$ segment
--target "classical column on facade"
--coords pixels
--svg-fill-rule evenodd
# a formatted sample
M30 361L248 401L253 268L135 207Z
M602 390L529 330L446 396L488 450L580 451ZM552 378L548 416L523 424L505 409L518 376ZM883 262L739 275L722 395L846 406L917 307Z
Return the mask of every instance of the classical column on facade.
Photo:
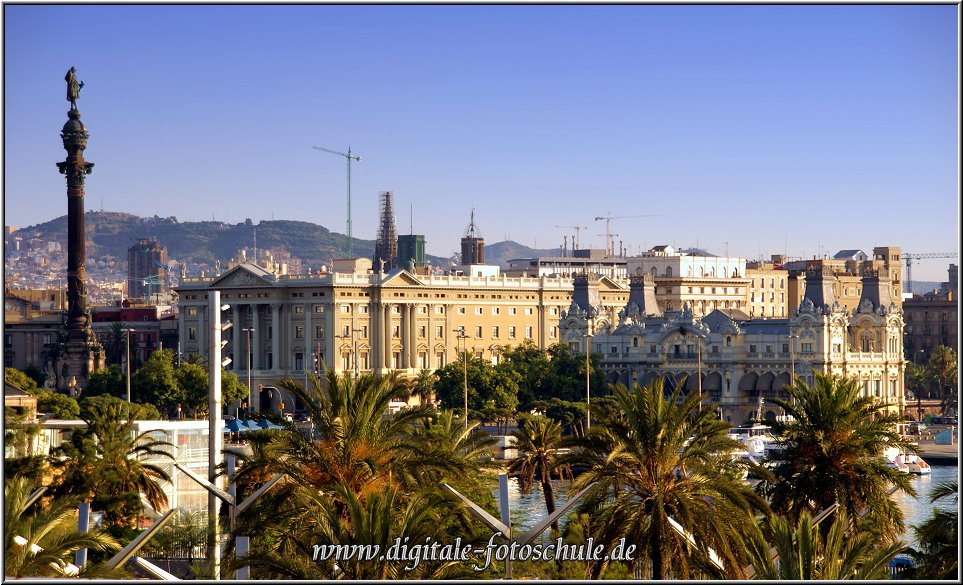
M207 315L208 311L207 302L203 305L197 307L198 320L197 333L198 355L203 356L206 358L210 357L206 341L207 335Z
M416 307L414 302L405 306L407 318L406 326L403 329L405 337L404 349L405 361L404 367L408 369L413 369L417 367L416 352L417 354L417 328Z
M382 323L383 319L382 306L379 300L373 300L369 305L369 331L370 347L369 352L370 368L373 373L383 373L384 365L383 359L384 353L384 329Z
M337 370L338 364L337 360L340 360L340 352L336 342L337 340L335 336L339 334L336 330L336 305L332 304L329 310L325 311L324 322L324 331L325 335L324 344L324 354L330 362L329 366L333 370Z
M312 372L312 374L316 374L314 357L316 354L316 348L313 339L313 330L312 315L313 309L311 305L306 303L304 309L304 323L305 331L304 335L305 345L305 359L304 368L308 371Z
M181 353L185 348L181 346L187 341L187 331L185 315L179 313L186 309L182 305L179 309L178 320L178 347L174 349L178 356L178 363L180 363L179 359Z
M241 352L240 354L242 332L241 309L239 304L235 302L232 305L232 317L233 325L230 329L231 343L231 370L247 369L247 361L241 359Z
M272 328L271 344L272 350L272 360L271 367L272 371L277 371L281 369L280 341L281 339L280 319L281 303L272 303L270 306L271 310Z
M392 360L392 348L393 344L392 337L392 328L391 305L386 302L383 306L384 323L383 321L384 338L385 342L384 347L384 366L385 370L391 369L393 367Z
M260 344L260 340L263 334L261 329L260 314L260 310L261 304L251 304L252 318L252 327L254 331L252 335L252 369L257 370L262 369L261 364L262 364Z

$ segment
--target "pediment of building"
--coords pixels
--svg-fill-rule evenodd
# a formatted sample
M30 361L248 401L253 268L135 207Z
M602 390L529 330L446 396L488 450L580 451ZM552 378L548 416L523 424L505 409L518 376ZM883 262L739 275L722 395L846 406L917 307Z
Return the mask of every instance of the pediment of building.
M257 272L247 265L239 265L212 281L208 288L214 289L233 288L273 287L274 283L269 280L270 276L268 272L258 268Z
M396 270L388 273L381 282L381 286L424 286L424 283L407 271L402 269L396 269Z

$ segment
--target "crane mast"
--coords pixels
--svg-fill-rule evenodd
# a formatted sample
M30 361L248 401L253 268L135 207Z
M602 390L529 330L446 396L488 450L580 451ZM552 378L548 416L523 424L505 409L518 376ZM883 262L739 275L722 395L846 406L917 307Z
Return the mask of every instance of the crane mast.
M624 216L611 216L611 214L606 214L608 215L595 217L595 221L606 220L606 226L605 234L606 240L606 256L614 256L614 242L612 241L613 235L611 231L611 220L616 219L641 218L644 217L657 217L661 214L647 214Z
M362 160L360 156L353 155L349 145L347 153L345 153L317 146L313 146L314 149L344 157L347 159L347 224L346 228L347 244L347 257L353 257L352 242L351 198L351 166L352 160L358 161Z
M907 289L905 292L912 294L912 268L913 260L939 258L957 258L959 253L904 253L903 255L906 265L906 285Z

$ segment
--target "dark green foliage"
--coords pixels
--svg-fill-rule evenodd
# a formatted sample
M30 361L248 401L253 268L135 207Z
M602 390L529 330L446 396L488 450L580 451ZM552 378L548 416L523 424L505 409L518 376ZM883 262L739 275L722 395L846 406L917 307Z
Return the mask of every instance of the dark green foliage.
M83 390L82 396L86 397L91 396L108 395L120 398L126 398L126 376L120 365L114 364L105 369L97 371L90 375L86 385Z
M886 465L882 453L887 446L915 452L916 447L900 436L895 428L900 416L886 409L886 405L862 394L858 379L817 373L812 387L797 379L788 389L792 400L771 399L772 403L784 409L794 420L790 422L772 424L783 449L771 458L773 477L764 479L756 488L768 496L774 510L795 522L804 509L814 516L836 502L844 508L851 523L872 527L885 539L894 540L904 529L901 510L887 494L891 486L915 496L907 475ZM865 507L865 523L860 519Z
M5 379L13 384L28 394L34 395L39 389L36 381L25 373L11 367L5 367Z
M79 406L76 400L66 395L53 390L41 390L35 393L37 400L37 407L38 413L44 413L48 418L64 420L77 419L80 412Z
M489 416L496 416L501 412L514 413L518 405L518 387L521 376L513 369L503 363L494 367L490 362L476 358L470 358L467 364L468 386L468 407L473 416L478 416L478 412L487 411ZM435 391L444 408L459 410L464 408L464 362L455 362L437 370L438 380L435 386Z
M140 494L156 509L166 505L167 499L160 483L171 479L161 467L139 460L143 456L168 455L169 443L159 441L148 433L133 435L133 421L142 408L109 396L98 396L84 400L81 415L88 427L72 432L70 440L54 451L53 466L61 471L54 486L54 495L74 497L81 501L91 501L93 509L104 512L105 527L120 526L131 526L143 512Z
M934 508L931 517L923 523L914 527L920 546L919 550L911 552L915 560L915 569L911 578L918 579L944 579L953 580L958 578L959 560L958 481L950 481L937 485L930 497L932 503L942 500L950 500L958 506L952 510Z
M136 402L148 403L154 405L163 411L167 411L186 400L186 392L178 385L174 365L174 352L169 349L153 352L144 364L132 376L132 399Z

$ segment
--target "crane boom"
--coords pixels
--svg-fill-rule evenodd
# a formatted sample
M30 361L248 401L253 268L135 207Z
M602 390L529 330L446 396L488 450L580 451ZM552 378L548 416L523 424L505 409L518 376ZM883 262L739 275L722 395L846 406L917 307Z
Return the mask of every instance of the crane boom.
M906 265L906 285L907 289L905 292L912 294L912 264L913 260L939 258L957 258L959 253L904 253L903 255Z
M360 161L361 157L353 154L349 145L347 153L345 153L317 146L313 146L314 149L344 157L347 159L347 227L346 231L347 241L347 253L348 257L353 257L352 242L351 198L351 166L352 160Z
M641 218L644 217L657 217L661 214L646 214L622 216L612 216L610 213L604 216L598 216L594 218L597 221L606 220L606 256L614 256L614 244L612 241L612 236L610 226L611 220L616 219Z

